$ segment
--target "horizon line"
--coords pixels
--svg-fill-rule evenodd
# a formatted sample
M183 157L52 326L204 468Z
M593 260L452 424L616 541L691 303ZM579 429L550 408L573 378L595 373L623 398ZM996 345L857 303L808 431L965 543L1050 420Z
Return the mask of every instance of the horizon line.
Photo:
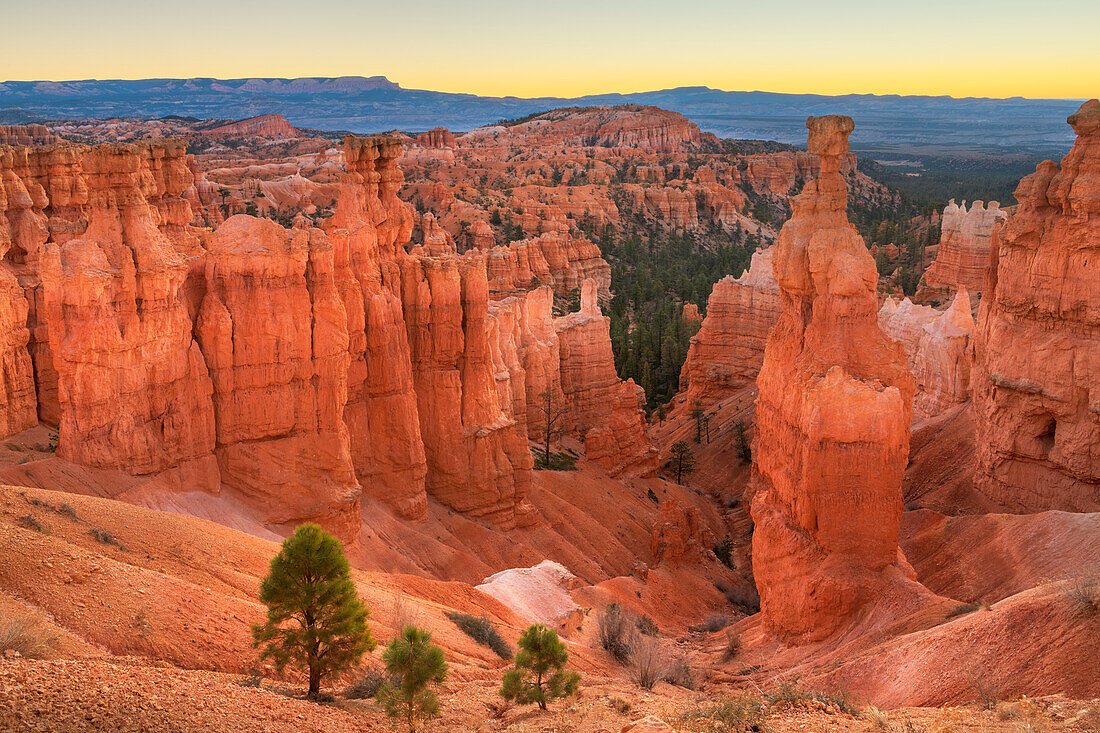
M818 92L782 92L759 89L723 89L702 84L686 84L677 86L633 91L619 91L597 92L574 96L547 95L527 96L510 94L504 95L483 94L471 92L405 87L383 74L365 76L357 73L337 76L317 75L293 76L252 76L230 77L206 76L166 76L123 78L41 79L3 79L0 84L16 83L21 84L49 83L53 84L99 82L184 81L194 80L239 81L261 80L265 81L282 80L291 81L303 79L326 80L349 79L382 80L396 85L398 90L403 91L463 95L492 99L547 100L573 100L616 95L624 96L697 89L730 94L770 94L788 96L814 96L831 98L848 97L903 97L936 99L967 100L1079 101L1088 101L1091 97L1030 97L1019 95L1004 97L972 95L958 96L947 94L908 94L893 92L848 92L837 94L829 94Z

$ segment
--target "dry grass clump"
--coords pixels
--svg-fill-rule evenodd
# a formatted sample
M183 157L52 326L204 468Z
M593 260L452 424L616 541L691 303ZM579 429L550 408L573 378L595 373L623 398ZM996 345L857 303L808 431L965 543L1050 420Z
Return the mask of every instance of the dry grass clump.
M59 635L47 627L42 619L32 616L24 616L0 620L0 653L13 652L25 658L36 659L45 659L51 656L59 641Z
M731 628L727 628L726 633L726 644L723 653L723 661L727 662L731 661L740 653L741 647L741 640L739 635Z
M635 644L636 631L635 625L631 623L627 615L617 603L610 603L598 614L598 637L602 648L609 652L614 659L621 664L626 664L631 661L632 649Z
M693 705L681 715L678 721L680 729L688 733L743 733L765 730L765 724L768 716L765 710L765 701L759 695L749 692L743 692L738 695L711 703Z
M640 687L647 690L651 690L657 682L663 680L665 673L665 663L659 642L651 637L643 637L634 644L630 654L630 671L632 681Z
M1080 617L1091 617L1100 612L1100 591L1095 573L1079 574L1072 578L1066 592L1067 597L1073 607L1074 615Z
M875 730L886 731L890 731L889 719L886 711L871 705L863 712L863 717L874 725Z
M373 699L384 684L400 684L400 680L394 680L381 669L371 667L364 670L361 676L345 689L343 697L347 699Z
M770 707L779 708L787 707L789 708L806 707L815 701L840 712L855 716L859 713L846 692L832 692L807 688L800 686L797 679L784 681L775 689L765 694L765 699Z

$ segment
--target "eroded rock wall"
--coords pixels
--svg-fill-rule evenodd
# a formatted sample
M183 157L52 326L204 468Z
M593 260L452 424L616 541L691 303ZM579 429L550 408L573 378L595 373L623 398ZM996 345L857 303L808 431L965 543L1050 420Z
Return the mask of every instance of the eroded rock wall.
M553 320L560 343L561 386L569 407L571 424L575 435L584 442L586 457L600 464L614 476L626 472L641 475L651 474L657 469L657 453L647 437L644 409L645 397L643 390L631 380L621 381L616 373L610 338L610 319L601 314L597 299L598 286L594 280L586 280L583 285L580 311Z
M585 239L577 239L561 233L546 233L533 238L521 240L489 250L487 259L490 287L494 294L505 294L521 290L528 290L543 285L550 285L559 296L566 296L580 288L583 281L589 279L596 280L601 297L610 299L611 274L609 265L603 258L597 245Z
M266 508L269 522L283 526L321 517L346 538L358 530L359 489L352 464L348 430L343 420L349 363L347 317L333 279L333 249L321 231L301 228L288 231L272 221L239 215L228 219L209 239L207 253L207 288L195 329L214 384L213 402L217 426L217 456L223 483Z
M402 267L402 298L427 465L426 488L429 495L457 510L507 527L516 524L516 509L529 490L533 462L522 424L504 411L510 401L498 394L495 366L489 340L488 315L488 286L483 256L474 251L464 256L424 257L404 261Z
M972 385L978 462L975 484L981 493L1010 512L1033 512L1046 510L1093 511L1100 509L1100 270L1100 102L1091 99L1067 119L1078 135L1075 144L1059 165L1047 160L1021 182L1016 192L1017 210L993 235L992 273L979 310Z
M714 284L700 330L691 339L687 356L680 375L680 391L687 396L684 402L689 410L706 409L755 380L763 361L767 335L779 316L781 308L779 287L772 273L773 247L753 254L750 268L738 278L728 276Z
M975 201L968 210L965 200L959 207L952 198L942 214L941 235L936 258L922 276L921 300L926 300L934 298L946 300L950 293L955 293L962 287L972 293L982 293L990 267L991 236L995 225L1007 217L1007 213L999 208L999 202L991 201L987 207L980 201Z
M969 295L965 288L960 288L949 308L943 311L927 306L915 305L906 297L900 303L889 297L879 312L879 324L884 333L904 345L907 361L916 383L913 405L917 417L932 417L970 399L971 353L969 347L974 335L976 326L970 307Z

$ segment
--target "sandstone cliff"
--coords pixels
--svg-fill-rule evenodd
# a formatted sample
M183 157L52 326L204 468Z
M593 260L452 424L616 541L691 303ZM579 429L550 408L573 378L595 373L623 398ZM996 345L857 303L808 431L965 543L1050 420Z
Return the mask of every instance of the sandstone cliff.
M1100 509L1100 309L1100 101L1090 100L1067 119L1079 137L1059 166L1047 160L1021 182L1015 194L1020 206L1002 227L994 230L991 271L979 312L972 383L978 463L975 486L991 500L1012 512L1052 510L1093 511Z
M226 123L203 131L206 135L225 138L246 137L256 137L276 139L284 139L300 137L303 133L291 125L281 114L265 114L255 117Z
M597 299L597 283L587 279L583 284L580 311L555 319L554 323L560 342L561 386L570 409L570 418L575 434L584 441L586 457L605 467L612 475L628 472L635 475L649 475L657 469L657 453L647 437L644 410L645 396L643 390L631 380L621 381L616 373L610 338L610 318L601 315Z
M539 394L549 391L571 406L570 424L591 458L615 472L652 470L638 388L616 377L606 319L599 315L595 295L609 285L609 269L594 245L557 228L508 247L458 254L428 212L415 219L426 244L407 250L415 215L396 196L402 182L396 137L348 137L335 212L319 230L301 215L289 229L267 219L235 214L211 230L194 228L191 201L206 205L181 141L1 149L0 283L10 291L9 308L0 313L1 429L14 434L41 420L60 424L59 456L80 465L157 478L153 492L203 491L246 503L267 526L279 531L304 520L320 521L349 542L358 534L360 498L381 502L404 518L426 518L429 497L457 511L507 528L536 518L525 499L533 475L528 433ZM586 283L585 310L556 324L551 318L552 289L568 292Z
M348 430L344 422L349 358L347 316L333 279L333 247L319 230L296 229L288 231L271 221L243 216L232 217L214 232L207 247L206 290L195 329L214 384L213 403L217 426L217 455L222 483L267 508L268 522L292 526L307 519L321 519L348 538L358 530L359 488L352 463Z
M417 134L416 139L416 143L421 146L434 148L451 147L455 147L455 137L453 133L445 127L436 127L428 131Z
M765 626L786 642L801 642L825 638L852 621L867 603L884 602L893 589L915 584L897 546L902 504L901 484L907 458L914 386L901 346L887 339L877 327L876 267L864 243L845 215L847 187L840 171L853 123L849 117L808 118L810 153L821 157L821 174L792 200L794 214L781 230L773 257L773 270L781 292L782 314L769 336L759 377L753 474L756 490L751 509L754 522L753 565Z
M968 348L975 331L975 323L970 308L969 294L964 287L959 289L951 306L943 312L927 306L914 305L907 297L899 303L890 297L879 310L879 324L883 332L904 345L907 361L915 379L916 387L913 404L915 414L919 417L932 417L970 399L971 354Z
M691 340L687 356L680 375L680 392L686 395L685 403L689 410L706 409L755 380L763 360L768 333L778 318L781 308L779 287L772 273L773 247L753 254L750 268L738 278L727 276L714 285L700 330Z
M610 299L610 267L595 244L585 239L575 239L567 235L549 233L490 249L487 262L491 290L495 293L506 293L533 288L543 284L551 286L556 294L566 296L579 288L585 279L595 279L601 298Z
M533 463L525 432L512 414L515 401L500 396L488 329L488 286L483 256L474 251L466 255L403 261L402 269L402 297L423 441L427 460L426 492L449 507L473 516L486 517L498 525L511 526L517 522L516 512L528 491Z
M993 201L986 207L982 201L975 201L968 210L965 200L960 208L952 198L942 215L940 240L935 260L923 274L920 298L925 301L934 298L941 299L963 287L974 294L982 292L990 267L991 236L995 225L1007 217L1007 213L999 208L999 202Z

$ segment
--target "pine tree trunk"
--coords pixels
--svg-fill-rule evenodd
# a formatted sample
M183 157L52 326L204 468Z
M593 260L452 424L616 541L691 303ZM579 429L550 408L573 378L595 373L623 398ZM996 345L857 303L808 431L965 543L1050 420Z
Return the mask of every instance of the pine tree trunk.
M320 668L311 665L309 672L309 689L307 697L316 700L319 696L319 689L321 673Z

